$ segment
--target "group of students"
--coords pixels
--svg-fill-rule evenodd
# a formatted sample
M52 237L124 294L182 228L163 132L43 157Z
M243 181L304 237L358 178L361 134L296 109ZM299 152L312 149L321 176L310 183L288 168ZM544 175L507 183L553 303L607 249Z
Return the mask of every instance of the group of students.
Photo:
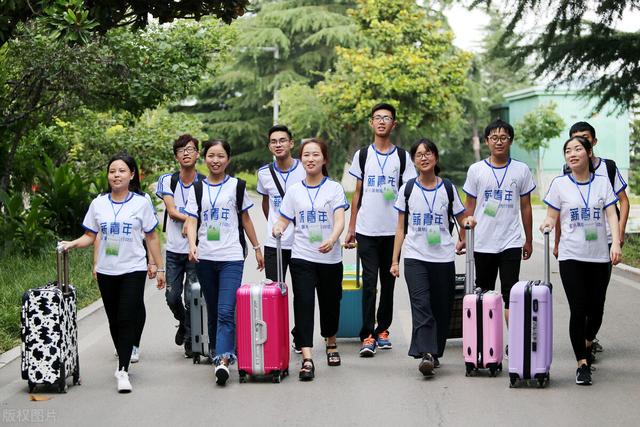
M268 131L268 148L275 160L257 171L257 190L262 196L262 210L267 220L263 254L248 210L253 206L243 182L227 174L232 148L223 140L204 141L201 152L209 175L199 175L195 168L199 155L199 140L184 134L173 143L173 152L181 170L160 176L156 192L166 207L166 271L161 255L154 207L140 192L138 168L130 155L114 155L107 167L109 190L92 201L83 223L86 233L72 242L63 242L67 250L100 241L96 261L97 278L119 360L116 373L118 392L130 392L132 387L127 373L133 350L137 360L145 273L156 276L159 290L166 286L166 300L179 325L174 342L184 348L186 358L191 355L188 294L191 281L199 280L206 301L211 355L217 384L224 385L229 377L229 366L235 362L235 304L247 250L246 232L260 270L265 269L267 279L277 280L276 237L281 239L284 274L290 268L294 310L293 347L303 355L298 379L306 382L315 378L313 348L315 293L318 299L321 335L325 340L328 366L342 364L335 339L339 324L343 269L340 238L345 226L345 212L352 207L344 247L357 249L363 268L363 310L360 357L373 357L378 349L391 349L394 283L400 274L399 255L404 250L404 271L411 303L412 329L409 355L420 360L418 368L424 376L432 376L444 353L455 288L454 256L465 248L465 225L475 229L476 285L484 290L493 290L499 272L507 324L510 287L518 281L521 260L532 257L532 213L530 196L536 185L527 165L509 157L515 130L507 123L498 119L487 126L483 135L491 156L470 166L463 189L467 196L463 205L455 185L439 176L439 148L429 139L418 140L408 152L391 143L391 133L397 124L395 107L384 103L372 108L369 123L374 135L372 144L355 153L349 172L358 180L350 207L341 184L328 177L329 147L321 140L309 139L300 144L299 159L293 158L294 140L286 126L276 125ZM560 226L556 241L561 277L571 309L570 336L578 364L576 383L589 384L596 335L601 324L606 290L612 265L620 261L620 249L629 208L625 192L626 184L616 168L613 187L606 174L611 164L594 156L595 130L584 122L574 125L563 148L569 171L553 181L545 200L549 214L540 228ZM452 237L450 225L456 220L460 226L459 238ZM614 207L621 200L619 221ZM379 302L376 308L378 276L380 280ZM148 257L142 242L147 240Z

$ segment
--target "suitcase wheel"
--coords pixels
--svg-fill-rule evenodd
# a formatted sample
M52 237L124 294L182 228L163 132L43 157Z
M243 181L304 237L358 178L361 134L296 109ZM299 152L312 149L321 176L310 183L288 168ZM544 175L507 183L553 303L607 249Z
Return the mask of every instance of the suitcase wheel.
M65 379L60 379L58 385L58 393L63 394L63 393L67 393L67 388L68 390L67 384Z
M470 363L468 363L464 366L466 366L466 371L465 376L470 376L474 368L472 364Z
M280 371L274 371L272 374L272 382L275 383L280 383L281 381L282 375Z
M491 378L492 377L495 377L497 372L497 368L493 366L492 365L489 369Z
M31 381L28 381L28 387L29 393L32 393L34 390L36 386L36 384Z
M242 370L239 370L239 382L242 383L246 383L247 381L247 375L246 371Z
M200 355L194 353L192 357L193 361L193 364L200 364Z
M498 366L498 371L501 372L502 372L503 368L503 366L501 362Z
M283 377L289 376L289 372L288 369L285 369L283 372Z
M516 376L510 375L510 388L514 388L516 386L517 378Z

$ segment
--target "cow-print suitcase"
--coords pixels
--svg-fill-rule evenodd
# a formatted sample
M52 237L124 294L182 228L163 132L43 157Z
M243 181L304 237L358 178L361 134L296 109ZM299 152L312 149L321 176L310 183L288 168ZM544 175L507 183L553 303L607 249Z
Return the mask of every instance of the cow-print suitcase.
M33 391L36 385L48 385L54 387L63 394L67 389L67 378L72 375L74 384L80 384L79 369L77 327L77 297L75 288L69 284L68 273L68 256L66 252L57 250L58 280L47 284L42 287L28 290L23 294L21 315L22 359L21 367L22 378L28 381L29 392Z

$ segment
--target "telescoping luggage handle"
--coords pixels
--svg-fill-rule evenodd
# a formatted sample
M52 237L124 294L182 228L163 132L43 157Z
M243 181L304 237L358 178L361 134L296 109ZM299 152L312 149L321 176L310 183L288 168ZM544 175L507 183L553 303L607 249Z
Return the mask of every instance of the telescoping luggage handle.
M544 279L546 284L551 284L550 273L550 236L551 228L547 227L543 229L544 241Z
M59 242L56 249L57 273L57 282L58 288L62 290L64 294L69 292L69 257L68 252L64 251L64 249L61 242Z
M465 294L469 294L473 292L475 281L475 270L474 247L474 230L469 226L465 224L466 240L466 261Z
M276 237L276 256L277 278L277 285L280 289L282 295L287 295L287 288L284 282L283 265L283 260L281 244L281 234Z

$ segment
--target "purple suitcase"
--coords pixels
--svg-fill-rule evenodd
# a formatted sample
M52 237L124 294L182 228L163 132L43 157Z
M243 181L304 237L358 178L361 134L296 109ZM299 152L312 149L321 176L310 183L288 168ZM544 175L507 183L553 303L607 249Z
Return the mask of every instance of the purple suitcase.
M467 228L467 255L466 266L465 295L462 302L462 322L463 350L467 377L480 369L488 369L491 376L495 376L498 371L502 371L503 345L503 324L502 297L500 293L495 291L483 292L478 288L472 292L475 279L475 263L473 254L474 242L474 234L472 229Z
M539 387L544 387L549 383L552 358L553 321L552 319L552 287L550 279L549 230L545 230L544 237L544 281L520 281L513 286L510 293L510 324L508 337L509 349L509 367L510 387L514 387L519 382L531 380L536 380Z

